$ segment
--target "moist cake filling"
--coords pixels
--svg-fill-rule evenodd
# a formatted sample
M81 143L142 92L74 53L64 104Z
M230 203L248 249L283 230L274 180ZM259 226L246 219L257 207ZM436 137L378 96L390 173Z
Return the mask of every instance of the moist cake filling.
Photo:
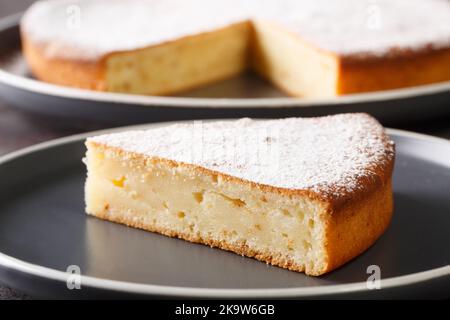
M278 252L276 258L288 265L293 264L300 266L298 271L312 270L326 263L320 255L323 250L320 246L322 242L320 238L322 226L319 217L323 210L319 202L315 203L295 199L274 197L261 191L251 190L238 184L228 184L219 176L199 176L181 167L169 167L155 163L142 163L134 161L126 161L107 151L90 151L87 156L90 173L87 196L87 212L103 212L104 218L122 221L137 226L150 224L155 231L187 235L194 241L202 240L210 243L223 242L239 250L244 247L252 249L255 255L270 251Z

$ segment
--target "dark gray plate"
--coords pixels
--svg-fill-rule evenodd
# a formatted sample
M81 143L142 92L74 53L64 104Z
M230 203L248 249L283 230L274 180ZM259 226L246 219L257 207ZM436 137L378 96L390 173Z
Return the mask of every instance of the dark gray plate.
M80 135L42 144L0 158L0 281L35 295L78 297L132 296L213 297L358 297L423 297L450 296L450 141L394 130L390 130L391 137L396 141L398 153L394 177L395 211L391 226L375 245L362 255L330 274L320 277L311 277L272 266L231 253L88 217L84 212L83 189L85 169L81 161L85 151L83 140L88 135ZM69 265L78 265L82 271L81 290L68 290L66 286L67 275L65 271ZM371 265L379 265L381 272L381 290L370 290L366 287L367 269Z
M118 125L171 120L191 119L251 117L264 118L277 118L291 116L315 116L347 112L367 112L381 120L385 125L437 116L450 113L450 82L404 89L362 94L349 95L335 98L310 100L289 98L259 78L250 74L229 80L175 97L158 97L88 91L48 84L32 78L21 54L18 24L19 16L13 16L0 21L0 97L12 105L28 111L70 119L80 119Z

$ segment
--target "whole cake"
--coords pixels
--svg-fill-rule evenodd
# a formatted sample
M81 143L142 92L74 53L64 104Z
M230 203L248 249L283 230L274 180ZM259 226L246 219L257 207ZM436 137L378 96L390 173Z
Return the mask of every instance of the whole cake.
M34 75L41 80L63 85L106 91L156 95L168 95L230 77L250 68L292 96L322 97L419 85L450 80L450 2L446 0L242 0L65 0L61 1L49 0L36 2L25 14L21 23L23 51Z
M391 180L395 154L394 145L376 120L365 114L346 114L319 118L291 118L279 120L257 120L243 119L234 121L181 123L147 130L108 134L86 139L87 151L85 162L88 170L85 188L86 212L100 218L159 233L221 248L264 261L271 264L310 275L321 275L338 267L361 253L374 243L388 226L393 210L393 198Z

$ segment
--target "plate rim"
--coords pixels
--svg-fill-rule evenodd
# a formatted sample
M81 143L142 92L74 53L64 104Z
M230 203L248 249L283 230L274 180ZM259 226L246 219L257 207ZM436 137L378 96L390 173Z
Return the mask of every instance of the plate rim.
M261 288L247 289L183 287L147 284L107 279L89 276L81 275L81 281L82 287L132 294L155 295L160 295L172 297L215 298L296 298L319 297L325 295L338 295L344 293L361 293L371 291L367 287L366 282L359 282L312 287L282 288ZM93 131L69 136L40 143L9 153L0 157L0 165L32 153L83 140L90 136L126 130L159 127L181 122L192 122L190 121L177 121L136 125ZM24 261L0 252L0 269L12 270L37 277L66 284L67 278L66 272ZM396 277L385 278L380 280L382 290L391 289L421 283L450 275L450 265ZM394 135L444 144L450 147L450 140L419 133L396 129L386 128L388 135ZM214 120L203 120L209 122Z
M450 81L389 90L345 95L336 97L324 98L296 98L292 97L280 98L205 98L183 97L151 96L97 91L68 87L49 83L16 75L0 68L0 83L33 93L43 94L55 97L116 104L132 104L147 107L207 108L211 109L224 108L234 109L245 108L255 109L260 108L280 108L309 107L347 105L362 103L369 103L403 99L450 92ZM0 34L11 28L18 28L22 12L0 19Z

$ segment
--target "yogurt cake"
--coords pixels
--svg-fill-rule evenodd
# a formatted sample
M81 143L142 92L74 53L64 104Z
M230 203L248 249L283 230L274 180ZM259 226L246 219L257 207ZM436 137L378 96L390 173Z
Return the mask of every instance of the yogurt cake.
M335 269L358 255L372 245L388 226L393 210L393 199L391 179L395 154L393 143L376 120L365 114L344 114L319 118L291 118L279 120L257 120L246 119L216 122L187 122L145 130L109 134L88 138L86 155L87 177L85 188L86 212L99 218L231 251L291 270L317 276Z
M315 98L420 85L450 80L450 2L446 0L313 0L117 0L50 0L34 3L21 20L21 32L24 55L34 75L44 81L67 86L115 92L155 95L169 95L201 86L236 75L250 68L290 95Z

